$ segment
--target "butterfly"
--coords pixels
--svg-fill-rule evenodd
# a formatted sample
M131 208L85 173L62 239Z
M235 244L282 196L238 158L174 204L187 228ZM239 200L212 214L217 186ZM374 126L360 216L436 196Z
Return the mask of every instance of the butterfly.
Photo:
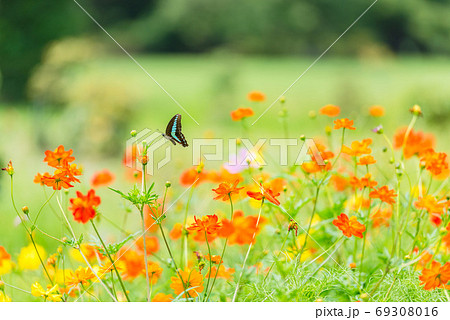
M181 131L181 116L180 114L176 114L169 122L166 128L166 133L162 135L167 139L173 143L175 146L177 142L178 143L182 145L184 147L188 147L188 144L182 132Z

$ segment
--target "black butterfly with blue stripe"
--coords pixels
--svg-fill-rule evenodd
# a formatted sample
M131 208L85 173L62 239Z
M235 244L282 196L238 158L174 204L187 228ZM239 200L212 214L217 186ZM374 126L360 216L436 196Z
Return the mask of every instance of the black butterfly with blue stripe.
M184 147L188 147L188 144L182 132L181 131L181 116L180 114L176 114L169 122L166 128L166 132L162 135L170 141L175 145L178 143L182 145Z

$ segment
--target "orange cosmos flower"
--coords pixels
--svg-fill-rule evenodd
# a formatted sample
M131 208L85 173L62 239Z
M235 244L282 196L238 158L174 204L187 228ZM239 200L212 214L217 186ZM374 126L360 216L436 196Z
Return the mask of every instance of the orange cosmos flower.
M257 102L261 102L265 101L266 97L266 96L263 92L259 91L252 91L247 94L247 99L250 101Z
M208 254L205 256L205 260L210 261L210 259L212 263L216 264L223 263L222 259L221 261L221 256L219 255L214 255L210 258L209 254Z
M274 193L274 191L269 188L264 188L262 184L260 184L260 191L258 192L247 191L247 195L252 198L256 200L261 200L266 199L270 202L278 206L280 205L280 202L275 198L280 195L279 191L278 193Z
M397 195L393 189L389 189L387 186L383 186L370 192L369 197L373 198L377 198L386 203L391 204L391 205L395 203L395 199L394 199Z
M182 234L182 224L180 223L176 223L173 227L169 234L169 236L172 240L176 240L180 238Z
M369 173L368 172L365 176L360 179L359 179L356 177L351 177L349 183L355 188L359 188L357 189L362 190L364 188L373 188L379 183L373 180L372 179L372 175Z
M77 191L77 198L70 199L70 203L73 205L69 209L72 211L75 221L85 223L92 219L96 216L96 208L100 205L101 201L100 197L95 195L95 190L91 189L85 196L79 191Z
M144 273L143 272L145 269L144 256L140 253L129 248L122 247L118 254L119 258L124 264L124 279L133 279Z
M405 143L404 153L404 157L407 159L415 155L419 155L429 149L434 147L434 139L433 135L424 133L419 131L415 132L412 128ZM408 128L402 128L398 130L394 136L394 148L398 149L402 148L407 129Z
M195 215L194 217L195 223L191 224L191 226L187 228L187 230L196 231L200 233L205 233L211 235L217 233L217 232L222 226L220 222L218 222L218 218L215 214L213 215L208 215L204 216L200 219L197 219Z
M254 115L252 108L239 108L231 112L231 117L233 121L238 121L243 119L244 118L249 117Z
M390 224L390 219L392 216L392 209L393 208L389 207L385 209L381 209L377 211L371 216L372 221L372 225L375 229L381 226L386 226L387 228Z
M354 121L352 120L346 119L348 118L344 118L342 119L338 119L334 121L334 125L335 123L334 129L338 129L342 128L351 130L355 130L356 128L353 127L353 125Z
M61 167L66 166L71 162L75 160L76 159L72 156L73 150L71 149L65 151L64 146L60 145L53 152L48 150L46 151L45 152L46 157L44 158L44 162L47 162L49 166L57 168Z
M245 216L242 210L238 210L234 212L232 221L225 219L222 220L223 226L218 233L219 237L228 238L228 242L230 245L235 244L242 245L246 244L255 243L256 239L256 235L261 231L262 227L266 222L265 218L261 216L258 224L257 225L258 217L256 216ZM255 234L255 237L252 236Z
M319 111L320 114L329 116L330 117L334 117L339 115L340 111L340 107L333 105L329 104L321 108Z
M385 111L383 107L378 105L374 105L369 108L369 114L374 117L380 117L384 116L385 112Z
M180 270L178 271L182 278L183 282L180 280L179 276L173 277L171 279L172 282L170 286L174 291L177 296L186 290L187 292L183 294L183 298L187 296L194 298L198 296L198 294L202 292L204 288L203 285L203 276L196 270L185 269L187 270ZM184 281L184 285L183 284Z
M422 158L420 160L421 164L430 172L434 175L440 175L443 171L448 169L449 167L447 159L447 154L445 153L438 153L433 151L435 150L431 149L429 149L422 154Z
M376 160L372 157L374 156L369 155L367 156L365 156L360 158L358 163L356 164L359 165L366 165L375 164L376 162Z
M442 222L441 215L447 211L448 206L448 202L443 199L439 201L432 195L427 195L424 197L420 198L414 203L417 209L426 209L430 216L431 221L434 225L439 226Z
M237 184L239 183L239 180L237 180L232 184L228 182L220 183L218 188L214 189L212 189L217 195L214 199L214 200L218 200L220 199L224 201L228 201L229 200L231 195L235 194L239 194L239 190L243 189L243 187L239 188L237 188Z
M84 268L80 266L74 271L69 270L66 276L66 282L65 280L66 287L71 288L78 286L80 284L84 286L84 285L88 285L90 283L88 281L95 278L95 276L92 272L88 266Z
M421 285L424 285L424 290L433 290L437 288L442 288L447 289L450 287L446 284L450 281L450 262L445 263L442 267L438 261L432 261L430 269L424 268L422 271L422 275L418 277L421 281Z
M368 146L372 143L372 139L368 138L370 139L363 139L361 142L357 141L353 141L350 148L344 145L342 148L342 153L347 154L351 156L355 156L358 157L364 154L370 154L371 150Z
M45 180L52 177L51 176L48 172L46 172L42 175L39 173L38 172L33 181L34 183L39 184L42 186L46 185L45 184Z
M163 293L158 293L152 298L151 302L170 302L174 299L172 295L170 294L167 295Z
M338 191L344 191L347 187L349 184L349 179L337 174L333 174L330 179L330 182L337 192Z
M187 169L181 174L180 179L180 184L184 186L189 187L195 183L195 185L197 185L207 180L208 174L209 173L204 170L200 170L196 167L192 167L192 168Z
M340 216L338 216L334 221L333 219L333 224L341 230L345 236L350 238L353 235L360 238L363 238L363 233L366 229L366 227L362 224L357 221L357 217L353 216L349 219L347 215L343 213L342 212Z
M105 170L97 172L92 176L91 183L92 187L97 188L95 187L107 186L111 184L114 180L115 178L114 176L109 170L105 169Z
M146 236L145 240L146 242L146 249L145 251L147 255L151 254L152 253L156 253L159 249L159 242L157 237L153 236ZM141 237L136 241L136 245L139 250L144 253L144 244L143 237Z
M125 266L123 262L121 261L116 261L114 262L114 266L113 265L110 260L107 260L99 267L98 272L98 276L101 277L102 277L109 273L114 271L114 267L115 266L117 270L119 273L123 273L125 270Z
M230 279L235 272L235 269L233 268L225 268L224 264L220 265L219 270L217 274L217 278L219 278ZM216 266L212 266L211 270L208 271L205 277L208 278L214 278L216 274L217 270L217 268Z
M161 275L163 270L157 263L151 262L149 261L147 265L148 266L147 269L148 269L149 279L152 284L155 284ZM141 271L145 274L145 268Z

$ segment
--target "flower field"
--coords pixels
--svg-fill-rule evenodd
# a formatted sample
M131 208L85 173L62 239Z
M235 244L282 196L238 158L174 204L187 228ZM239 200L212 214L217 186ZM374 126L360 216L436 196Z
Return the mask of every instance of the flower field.
M13 226L25 244L16 252L0 240L0 301L141 301L166 302L255 301L449 301L450 270L449 161L446 151L437 149L436 137L421 128L426 113L418 104L400 111L410 116L409 122L401 123L391 132L384 129L383 123L391 111L377 104L366 109L367 113L351 119L339 106L329 104L309 111L309 120L324 124L294 139L301 143L313 141L305 151L306 160L292 164L261 163L270 152L264 148L248 148L245 139L252 135L252 123L267 97L262 91L251 91L246 98L250 107L230 108L228 118L223 120L240 126L242 134L238 136L236 153L215 166L202 157L198 164L171 171L167 183L160 180L157 169L150 175L148 171L153 162L152 141L142 140L123 150L123 164L119 171L103 169L86 176L75 149L61 144L40 154L43 165L29 165L41 168L32 179L26 179L12 158L2 169L3 192L7 191L7 209L1 214L15 216ZM288 139L289 100L283 97L278 100L280 127ZM41 189L38 206L27 207L27 193L16 193L17 188L21 190ZM117 184L118 175L126 175L126 182ZM175 157L182 145L171 146ZM128 138L134 139L138 133L134 129ZM58 221L57 226L47 223L48 219ZM189 129L182 127L189 142ZM380 125L367 128L369 121ZM121 213L111 218L110 211Z

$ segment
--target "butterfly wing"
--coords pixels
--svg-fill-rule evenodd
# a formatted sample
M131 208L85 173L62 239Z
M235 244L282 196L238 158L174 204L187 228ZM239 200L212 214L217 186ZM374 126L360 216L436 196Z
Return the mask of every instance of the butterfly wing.
M180 114L176 114L169 122L166 128L166 130L165 137L169 139L174 145L177 143L181 144L184 148L185 147L189 146L184 136L181 131L181 116Z
M179 114L175 115L179 117L176 118L175 125L175 129L174 138L184 147L188 147L188 144L181 130L182 130L181 121L181 115Z

